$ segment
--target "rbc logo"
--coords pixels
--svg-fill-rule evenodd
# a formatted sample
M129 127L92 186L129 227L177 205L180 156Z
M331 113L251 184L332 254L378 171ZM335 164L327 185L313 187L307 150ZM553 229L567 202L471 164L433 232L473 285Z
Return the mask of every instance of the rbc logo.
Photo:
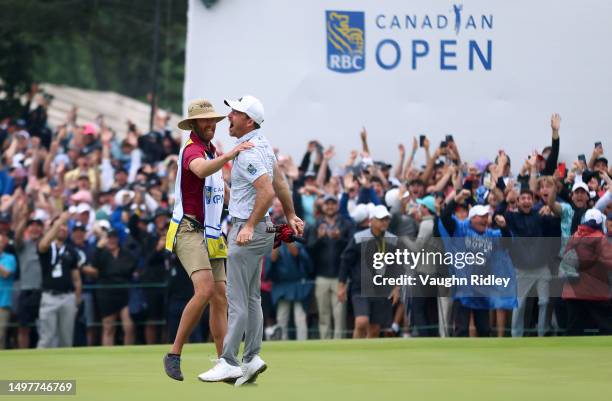
M343 73L351 73L361 71L365 68L365 21L364 12L326 11L327 49L327 65L330 70Z

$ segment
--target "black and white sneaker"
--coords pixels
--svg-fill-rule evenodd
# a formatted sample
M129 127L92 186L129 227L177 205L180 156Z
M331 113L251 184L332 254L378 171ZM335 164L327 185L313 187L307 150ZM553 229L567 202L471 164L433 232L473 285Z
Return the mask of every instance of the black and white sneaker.
M178 381L183 381L184 379L180 367L180 355L170 354L166 354L163 359L164 366L166 374L171 378Z

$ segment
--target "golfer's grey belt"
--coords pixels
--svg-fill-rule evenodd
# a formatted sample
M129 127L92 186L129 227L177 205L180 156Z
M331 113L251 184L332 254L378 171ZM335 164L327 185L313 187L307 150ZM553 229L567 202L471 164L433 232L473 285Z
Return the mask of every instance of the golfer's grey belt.
M231 217L231 223L234 224L239 223L243 223L248 221L248 219L244 219L235 217ZM271 223L271 220L269 216L265 216L262 220L258 221L261 223Z

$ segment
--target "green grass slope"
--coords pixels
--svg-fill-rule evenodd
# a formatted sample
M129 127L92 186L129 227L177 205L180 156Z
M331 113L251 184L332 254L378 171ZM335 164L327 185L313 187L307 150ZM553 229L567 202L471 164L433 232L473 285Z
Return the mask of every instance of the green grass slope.
M230 401L234 400L299 401L347 400L355 401L410 400L513 400L609 400L612 393L612 337L586 337L582 338L470 339L393 339L352 341L264 342L262 356L270 367L253 386L238 388L222 383L201 383L196 376L211 367L214 349L211 343L185 346L182 366L186 381L178 383L166 377L162 365L162 357L168 346L99 347L46 350L0 351L0 379L77 379L77 395L51 398L55 400L201 400ZM19 396L19 400L47 398Z

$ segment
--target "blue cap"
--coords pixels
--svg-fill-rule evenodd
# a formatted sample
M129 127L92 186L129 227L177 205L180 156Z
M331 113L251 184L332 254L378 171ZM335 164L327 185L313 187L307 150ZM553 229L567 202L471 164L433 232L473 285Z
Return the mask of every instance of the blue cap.
M435 204L435 200L433 196L429 195L422 198L416 200L417 204L425 206L430 212L435 214L436 212Z

